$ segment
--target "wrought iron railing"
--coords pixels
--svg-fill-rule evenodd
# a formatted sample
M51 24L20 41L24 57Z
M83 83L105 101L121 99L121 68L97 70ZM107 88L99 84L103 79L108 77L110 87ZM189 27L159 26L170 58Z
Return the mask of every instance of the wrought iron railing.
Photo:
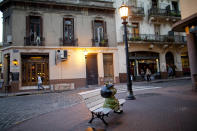
M60 46L78 46L78 39L68 40L64 40L60 39Z
M144 15L144 9L145 8L141 7L130 6L131 14L132 15Z
M138 41L153 42L167 42L182 43L186 43L186 36L174 35L175 36L163 35L147 34L130 34L132 33L128 34L128 41Z
M148 13L150 18L150 16L161 16L176 17L181 17L180 11L176 10L161 9L157 8L152 8L150 9L149 9Z
M104 39L99 41L95 39L92 39L92 46L95 47L108 47L108 39Z
M45 38L43 37L38 37L35 39L31 39L31 37L24 37L24 45L27 46L44 46L44 44Z

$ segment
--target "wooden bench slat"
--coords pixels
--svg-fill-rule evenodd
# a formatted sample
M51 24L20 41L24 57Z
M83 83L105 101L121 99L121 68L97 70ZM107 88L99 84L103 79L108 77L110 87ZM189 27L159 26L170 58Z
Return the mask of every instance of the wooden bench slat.
M94 111L95 113L102 112L103 114L107 114L111 111L113 110L109 108L105 108L101 107L102 108L99 108Z
M86 104L88 108L90 108L102 103L103 104L105 100L104 98L102 99L100 99L96 101Z
M93 107L89 108L90 111L93 111L101 107L103 107L103 103L102 103L100 104L99 104Z
M78 94L82 96L84 99L89 97L93 97L92 96L100 94L100 89L101 91L100 87L99 89L92 90L79 93Z
M104 99L105 98L101 97L100 93L99 95L92 97L87 98L84 100L86 104L90 104L88 103L94 102L100 99Z

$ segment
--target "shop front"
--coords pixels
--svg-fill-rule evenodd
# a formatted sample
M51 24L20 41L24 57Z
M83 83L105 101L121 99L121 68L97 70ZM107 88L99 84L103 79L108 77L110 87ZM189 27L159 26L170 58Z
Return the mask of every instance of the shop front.
M130 58L131 69L131 73L135 81L136 80L146 80L145 73L146 73L146 69L149 68L151 72L152 76L151 74L151 79L156 79L160 78L159 60L159 54L157 53L151 52L147 52L141 51L139 52L131 52L130 55L129 60Z

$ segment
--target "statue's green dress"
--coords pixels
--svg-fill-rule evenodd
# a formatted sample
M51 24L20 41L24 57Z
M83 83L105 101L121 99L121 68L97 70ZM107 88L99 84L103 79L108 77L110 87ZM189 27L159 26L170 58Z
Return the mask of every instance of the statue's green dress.
M110 108L114 110L114 111L118 111L120 107L119 108L119 103L118 99L115 98L115 95L117 91L116 89L112 87L112 88L109 89L113 92L112 93L111 97L107 98L105 98L105 101L103 107L106 108Z

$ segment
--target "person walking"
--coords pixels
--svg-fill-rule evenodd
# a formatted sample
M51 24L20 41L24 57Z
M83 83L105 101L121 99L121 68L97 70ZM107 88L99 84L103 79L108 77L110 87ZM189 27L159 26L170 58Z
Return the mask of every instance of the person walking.
M176 65L172 65L173 75L174 78L176 75Z
M142 80L144 80L144 76L145 74L144 69L140 68L142 69L140 71Z
M42 85L42 80L40 75L38 75L38 91L41 87L44 91L44 87Z
M172 78L173 76L173 70L171 66L169 66L168 69L168 74L169 78Z
M150 76L151 78L151 72L149 68L147 68L146 71L147 81L150 81L151 80Z

